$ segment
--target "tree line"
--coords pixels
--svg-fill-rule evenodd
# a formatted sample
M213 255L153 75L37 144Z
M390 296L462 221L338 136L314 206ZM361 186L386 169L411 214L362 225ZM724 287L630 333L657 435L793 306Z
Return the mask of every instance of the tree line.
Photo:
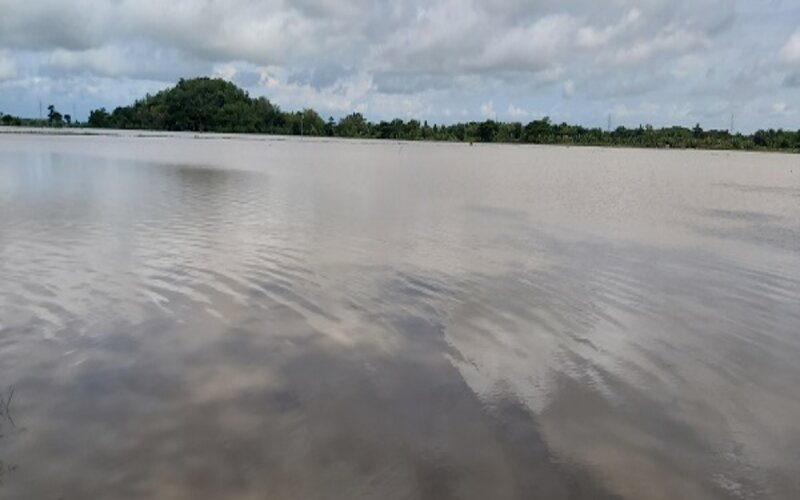
M48 114L46 119L42 119L24 118L0 112L0 125L7 126L51 127L60 128L66 126L68 127L80 124L74 123L70 114L63 114L56 110L53 104L47 106Z
M368 121L361 113L352 113L338 120L325 120L313 109L294 112L284 111L264 97L251 98L247 92L228 81L204 77L191 79L181 79L175 86L145 97L128 106L120 106L109 112L104 108L92 110L86 123L77 125L101 128L320 136L406 140L482 142L643 147L800 151L800 132L778 129L760 130L752 134L734 134L726 130L705 130L698 125L692 128L678 126L657 128L647 125L634 128L620 127L610 130L553 122L546 117L526 123L490 120L441 125L415 120ZM62 115L50 105L46 125L56 127L74 125L68 115ZM19 118L0 115L0 123L16 125Z

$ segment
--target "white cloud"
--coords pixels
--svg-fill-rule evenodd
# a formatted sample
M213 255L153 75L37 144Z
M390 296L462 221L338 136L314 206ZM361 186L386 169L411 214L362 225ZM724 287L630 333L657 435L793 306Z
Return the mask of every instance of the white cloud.
M796 65L800 66L800 30L798 30L790 37L781 49L779 55L780 59L785 63L789 65Z
M73 0L69 2L54 0L21 1L13 0L0 0L0 46L11 48L36 49L45 49L62 48L72 50L84 50L97 47L107 41L113 33L113 27L119 24L114 21L114 10L113 3L89 0Z
M258 72L259 76L259 84L269 89L276 88L280 86L280 82L275 75L278 71L278 68L263 67L265 68L260 68Z
M625 14L623 18L618 23L605 26L601 28L593 26L585 26L579 29L577 33L577 46L596 49L607 45L630 29L641 19L641 11L635 8L633 8Z
M574 96L576 90L574 81L568 80L563 83L562 89L562 93L565 98L570 98Z
M73 50L58 48L42 55L39 59L41 73L59 76L87 75L126 78L149 79L171 81L183 76L208 73L212 70L209 65L198 61L171 49L142 44L116 44L81 50Z
M110 76L121 76L129 74L137 63L134 58L126 57L125 50L114 46L106 46L98 48L76 51L59 48L50 53L47 63L52 68L66 73L79 72L87 72Z
M483 51L474 58L466 59L463 65L468 68L490 69L514 71L527 71L533 73L537 73L559 67L558 61L569 48L569 43L579 21L569 16L561 15L554 15L540 19L528 26L513 28L498 35L487 43Z
M518 119L526 117L529 115L528 111L522 108L514 106L513 104L509 104L507 111L507 113L511 118Z
M496 112L494 108L494 104L493 101L489 101L484 103L480 106L480 112L483 117L487 118L492 119L496 118Z
M17 75L17 66L15 61L9 52L7 51L0 50L0 81L14 79Z
M775 119L759 96L769 95L795 109L798 98L792 92L800 83L800 34L791 2L775 3L766 11L754 0L615 0L609 3L592 0L354 0L227 0L70 0L0 0L0 47L7 49L0 57L0 78L8 84L39 78L22 102L34 102L64 79L76 84L126 86L128 90L160 82L162 87L180 77L216 75L260 91L284 106L314 106L332 114L360 107L377 116L391 109L399 114L428 113L443 120L456 119L466 107L470 119L486 116L481 104L512 100L516 109L545 110L552 115L597 123L617 104L640 110L642 102L656 102L664 109L687 103L709 115L720 115L758 100L763 119ZM0 91L0 107L17 106L19 98ZM756 12L760 23L749 22Z
M370 108L370 100L373 95L374 84L371 76L366 73L357 73L341 79L330 86L318 89L309 83L288 82L286 68L273 66L265 68L255 68L251 71L258 72L259 78L257 86L251 88L254 94L265 94L271 99L285 107L292 109L299 109L309 107L325 112L334 112L338 114L344 114L354 111L364 111ZM387 98L383 103L389 103Z
M622 47L611 53L610 57L604 58L607 63L622 66L640 65L660 55L681 55L696 49L706 48L711 44L707 35L699 31L691 31L686 29L669 26L661 31L655 36L637 41L629 46Z
M212 76L214 77L223 79L229 81L233 81L236 76L238 72L236 65L229 63L214 65Z
M772 113L777 115L781 115L789 113L789 106L784 102L776 102L778 103L774 103L771 107L771 111Z

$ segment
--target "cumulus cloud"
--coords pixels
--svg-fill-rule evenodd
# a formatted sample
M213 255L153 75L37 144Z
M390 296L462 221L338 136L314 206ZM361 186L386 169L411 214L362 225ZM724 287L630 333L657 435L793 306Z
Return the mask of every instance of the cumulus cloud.
M4 51L0 50L0 81L7 80L14 78L17 74L17 67L15 61L8 51Z
M574 81L568 80L563 83L562 91L564 98L570 98L574 96L576 89Z
M790 112L789 106L784 102L777 102L772 105L770 109L773 114L781 115L786 114Z
M53 0L19 1L14 0L0 0L0 45L7 48L38 49L52 49L61 48L71 50L84 50L99 46L106 42L113 33L113 27L117 24L112 17L115 10L111 2L98 2L90 0L76 0L68 2Z
M782 61L787 64L800 66L800 30L794 32L781 49L779 55Z
M494 101L489 101L484 103L480 106L480 112L483 117L490 119L496 118L496 112L494 108Z
M710 41L706 33L671 26L662 30L653 37L637 41L629 46L622 47L612 52L608 58L601 58L606 62L614 66L637 66L648 62L661 55L684 54L691 51L706 48L710 45Z
M564 66L580 51L604 50L616 42L634 42L630 59L640 62L659 50L684 50L708 36L719 23L717 13L730 11L723 0L703 0L698 2L651 0L645 11L616 2L624 7L617 18L610 20L587 0L560 2L541 0L531 2L462 0L416 1L398 3L357 1L345 4L323 0L288 1L280 0L231 0L223 3L210 0L105 0L78 0L68 3L51 0L27 2L0 0L0 8L4 13L0 26L0 44L15 48L76 51L101 50L108 46L145 42L160 47L181 51L195 58L215 62L239 60L262 65L275 64L313 66L329 62L351 67L359 62L372 73L443 74L502 71L533 73ZM603 11L618 12L621 8L610 5ZM670 22L662 29L654 29L666 21Z
M230 63L221 64L214 66L212 76L218 78L233 82L239 71L235 65Z
M507 110L507 114L514 119L519 119L527 117L529 114L525 109L518 107L510 103Z
M215 66L172 48L156 46L148 43L115 44L117 43L83 50L74 50L59 48L39 54L35 58L38 76L63 77L71 77L76 75L170 81L186 75L201 74L211 74Z
M501 109L534 109L596 122L616 105L637 109L644 98L667 107L689 101L699 108L711 93L741 107L764 93L800 85L800 31L796 31L797 11L787 0L772 0L767 26L748 25L748 15L764 10L756 0L502 0L354 0L346 2L331 0L77 0L0 0L0 81L37 81L31 92L38 96L68 78L74 85L111 81L133 88L139 82L167 84L182 76L218 75L285 105L319 106L322 112L339 113L351 105L378 115L391 110L426 113L445 120L462 116L460 109L472 109L471 118L484 117L483 104L496 102ZM754 75L742 80L742 68ZM774 60L768 68L759 61ZM779 99L791 104L791 95Z
M614 40L619 38L635 28L636 24L641 20L641 12L638 8L633 8L625 14L619 22L610 24L603 26L582 26L577 32L577 37L576 41L579 46L593 49L606 46Z
M538 20L528 26L516 26L491 39L474 59L468 59L463 62L465 67L486 70L515 71L537 73L559 67L560 58L569 47L569 41L575 30L576 20L568 16L560 15L551 15Z

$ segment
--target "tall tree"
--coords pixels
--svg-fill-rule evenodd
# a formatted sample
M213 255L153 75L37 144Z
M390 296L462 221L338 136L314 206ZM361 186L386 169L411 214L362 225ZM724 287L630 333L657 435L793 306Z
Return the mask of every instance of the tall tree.
M47 106L48 112L48 122L49 126L54 127L63 127L63 118L60 112L55 109L54 105L51 104Z

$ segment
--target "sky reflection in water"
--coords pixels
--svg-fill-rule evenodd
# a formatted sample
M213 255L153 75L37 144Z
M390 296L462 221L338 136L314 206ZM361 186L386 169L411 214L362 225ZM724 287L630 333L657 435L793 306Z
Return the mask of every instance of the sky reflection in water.
M12 498L654 498L793 498L800 494L800 307L800 170L795 157L775 155L328 141L192 139L188 137L0 137L0 385L15 388L16 429L3 421L0 460L18 468L4 475L0 492Z

